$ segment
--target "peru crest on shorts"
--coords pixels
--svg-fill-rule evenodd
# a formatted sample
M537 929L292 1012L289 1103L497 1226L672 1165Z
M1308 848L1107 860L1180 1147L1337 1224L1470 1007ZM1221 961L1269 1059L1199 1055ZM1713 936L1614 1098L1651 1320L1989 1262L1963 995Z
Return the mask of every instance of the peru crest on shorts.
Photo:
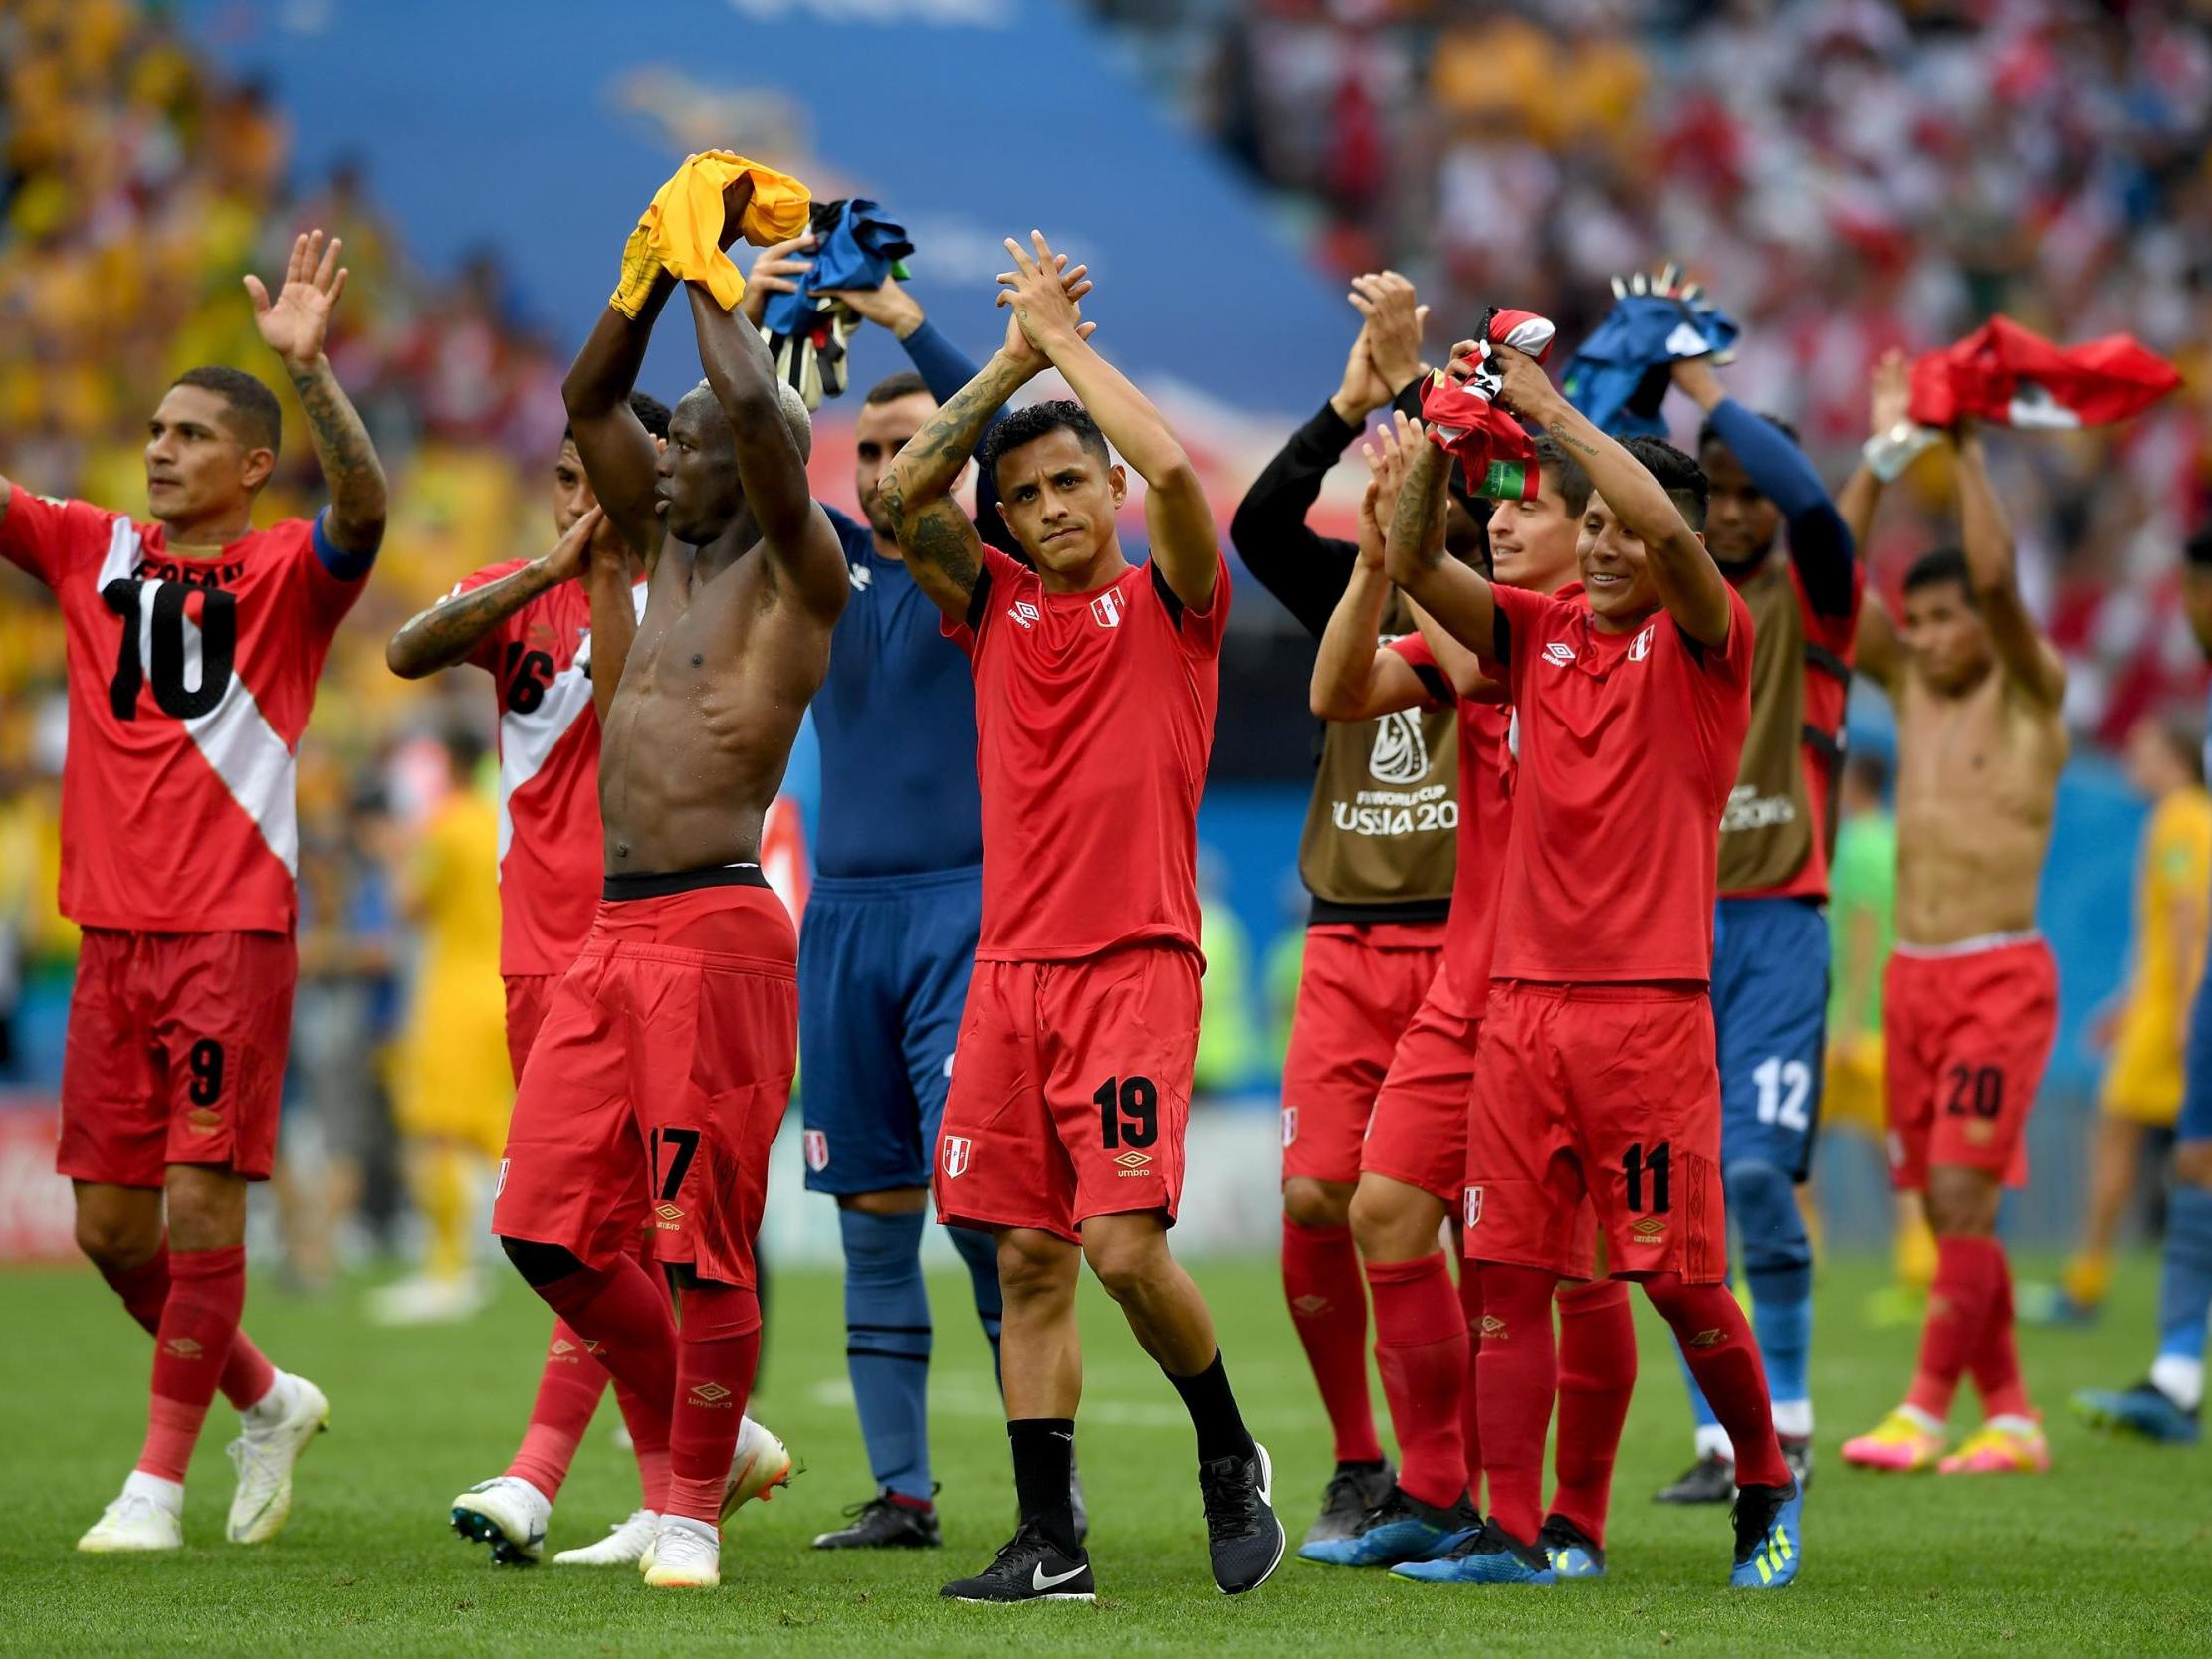
M966 1137L948 1136L943 1139L942 1165L947 1178L957 1178L969 1168L972 1158L972 1140Z
M1285 1106L1281 1111L1281 1140L1283 1147L1288 1148L1296 1142L1298 1128L1298 1109L1294 1106Z
M805 1162L809 1170L818 1173L826 1169L829 1161L829 1151L825 1133L815 1129L805 1129L802 1138Z
M1464 1189L1463 1196L1463 1227L1470 1230L1478 1225L1482 1208L1483 1188L1479 1186L1471 1186Z

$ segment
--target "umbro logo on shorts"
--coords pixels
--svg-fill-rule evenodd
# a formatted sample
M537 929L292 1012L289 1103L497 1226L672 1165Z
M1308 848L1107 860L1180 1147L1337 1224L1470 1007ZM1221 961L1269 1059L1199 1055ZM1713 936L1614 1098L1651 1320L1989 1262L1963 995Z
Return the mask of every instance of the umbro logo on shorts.
M1092 599L1089 608L1097 624L1106 628L1118 627L1122 619L1123 601L1119 591L1111 589Z
M1041 610L1028 600L1018 600L1006 611L1010 618L1025 629L1033 629L1037 621L1041 619Z
M1298 1129L1298 1109L1294 1106L1285 1106L1281 1112L1281 1142L1286 1149L1296 1142Z
M942 1165L947 1178L957 1178L966 1172L971 1163L973 1147L971 1138L948 1136L943 1141Z
M1470 1230L1478 1225L1483 1207L1483 1188L1479 1186L1473 1186L1463 1189L1463 1226Z
M1635 1242L1642 1244L1654 1244L1663 1238L1667 1230L1667 1222L1656 1217L1645 1217L1631 1224L1629 1230Z
M1564 666L1572 664L1575 660L1575 653L1572 647L1562 642L1555 641L1545 646L1544 657L1556 666Z
M655 1205L653 1212L662 1228L673 1229L682 1223L684 1212L673 1203L664 1201Z
M1122 1153L1111 1160L1121 1168L1122 1178L1150 1175L1149 1165L1152 1161L1150 1154L1131 1150Z
M829 1151L825 1132L813 1129L803 1131L803 1146L806 1165L812 1171L819 1173L826 1169L829 1161Z

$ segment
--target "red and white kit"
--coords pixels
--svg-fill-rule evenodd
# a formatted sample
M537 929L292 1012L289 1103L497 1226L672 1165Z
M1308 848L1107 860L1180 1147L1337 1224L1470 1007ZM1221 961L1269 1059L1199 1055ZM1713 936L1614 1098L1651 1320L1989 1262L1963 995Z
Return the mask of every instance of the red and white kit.
M1157 1209L1176 1214L1200 1007L1196 817L1214 732L1219 646L1231 596L1225 560L1207 611L1186 608L1149 565L1132 567L1109 586L1086 594L1047 594L1034 571L989 546L967 619L944 629L970 656L977 689L978 763L985 855L981 939L934 1167L937 1210L950 1225L1036 1227L1072 1239L1089 1215Z
M1513 816L1509 713L1499 706L1457 699L1459 819L1455 873L1442 961L1423 1003L1397 1045L1368 1129L1360 1168L1427 1190L1451 1210L1458 1209L1465 1180L1469 1108L1477 1045L1488 993L1503 858ZM1415 633L1389 646L1419 670L1441 671L1424 639Z
M573 961L595 915L604 860L597 780L601 738L589 671L590 598L581 583L570 580L550 588L504 619L482 639L466 660L492 675L500 714L497 737L500 761L499 865L502 903L501 972L506 983L510 1058L518 1078L558 979ZM527 561L516 559L487 566L462 579L451 592L455 597L510 575ZM642 612L643 584L635 596Z
M1753 632L1747 607L1731 587L1729 640L1718 651L1696 644L1663 612L1631 634L1601 632L1578 590L1550 596L1498 586L1495 652L1512 688L1520 771L1503 882L1488 1019L1478 1060L1466 1214L1469 1256L1583 1277L1591 1267L1574 1246L1575 1213L1587 1192L1617 1274L1676 1272L1693 1284L1725 1276L1725 1240L1720 1177L1720 1096L1708 993L1718 832L1748 724Z
M158 1187L165 1162L218 1163L253 1178L268 1174L273 1155L293 994L297 857L296 754L331 641L362 585L331 575L318 551L321 524L292 519L245 535L208 559L171 556L163 527L80 502L47 501L17 487L0 521L0 554L52 587L64 615L69 687L68 744L63 783L60 909L86 930L63 1076L62 1172L81 1179Z

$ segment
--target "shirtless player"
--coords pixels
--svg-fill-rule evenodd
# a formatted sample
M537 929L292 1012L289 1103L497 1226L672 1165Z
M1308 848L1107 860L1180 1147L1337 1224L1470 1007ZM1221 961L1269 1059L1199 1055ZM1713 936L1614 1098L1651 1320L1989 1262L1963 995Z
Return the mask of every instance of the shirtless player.
M1858 667L1892 699L1899 732L1897 941L1885 988L1888 1118L1894 1179L1901 1189L1922 1191L1938 1252L1917 1373L1905 1401L1874 1430L1843 1445L1847 1463L1901 1472L2041 1472L2049 1466L2046 1441L2019 1374L2010 1266L1994 1230L2003 1188L2026 1181L2025 1130L2056 1030L2056 963L2035 926L2035 905L2068 738L2061 718L2064 666L2027 611L2017 584L2012 534L1988 477L1979 436L1967 427L1954 433L1963 550L1927 553L1905 575L1903 633L1871 601L1861 615ZM1983 1398L1986 1423L1948 1457L1943 1428L1959 1378L1969 1371ZM1907 390L1904 359L1892 351L1875 375L1874 430L1884 433L1903 417ZM1837 504L1858 544L1865 545L1883 483L1862 464Z
M610 305L572 366L563 389L578 450L603 510L648 566L648 601L639 620L621 559L592 560L593 695L604 728L599 778L606 875L603 902L579 956L555 993L520 1084L493 1226L522 1275L589 1343L612 1375L670 1418L670 1478L645 1581L656 1586L711 1586L720 1582L719 1525L761 1339L753 1250L765 1193L768 1153L786 1104L795 1058L795 933L759 867L760 835L805 706L825 675L830 634L849 587L839 542L806 482L809 430L803 407L780 390L763 339L698 283L685 284L707 380L678 404L661 453L628 404L653 322L678 285L662 270L633 317ZM683 1291L680 1339L664 1294L631 1252L648 1220L656 1256ZM751 182L730 190L725 224L738 225Z

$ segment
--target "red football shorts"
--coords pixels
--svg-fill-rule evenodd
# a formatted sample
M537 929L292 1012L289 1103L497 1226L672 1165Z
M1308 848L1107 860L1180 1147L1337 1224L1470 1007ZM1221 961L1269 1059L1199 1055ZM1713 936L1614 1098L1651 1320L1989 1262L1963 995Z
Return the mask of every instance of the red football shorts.
M1180 947L1138 944L1071 961L976 961L970 984L934 1165L934 1198L942 1222L976 1228L1030 1227L1076 1241L1082 1221L1098 1215L1159 1210L1173 1224L1182 1186L1187 1119L1201 1008L1200 957Z
M519 1084L529 1054L544 1022L561 975L533 975L503 974L506 997L506 1037L513 1075Z
M1483 1021L1453 1013L1440 967L1432 989L1399 1042L1373 1112L1362 1152L1360 1167L1434 1194L1449 1212L1458 1208L1465 1181L1467 1136L1477 1040Z
M650 1226L650 1253L661 1262L688 1264L709 1283L755 1286L754 1241L763 1215L770 1149L788 1101L796 1047L795 934L780 900L747 866L667 876L612 878L577 960L559 982L520 1079L492 1225L500 1236L563 1246L593 1266L635 1251L640 1226Z
M2007 1186L2025 1185L2028 1173L2025 1130L2056 1035L2058 986L2055 960L2042 936L2030 933L1925 952L1900 943L1889 960L1884 989L1887 1113L1893 1181L1899 1189L1921 1190L1930 1164L1961 1165L1999 1175Z
M168 1164L211 1165L255 1181L269 1177L275 1156L297 969L294 937L274 932L146 933L85 928L65 1043L58 1170L72 1179L160 1189Z
M1548 1269L1573 1279L1592 1275L1585 1196L1606 1242L1608 1271L1620 1278L1674 1271L1690 1283L1718 1283L1726 1274L1725 1211L1720 1169L1721 1106L1711 1005L1705 990L1650 985L1565 985L1493 980L1477 1060L1464 1208L1466 1254L1472 1259Z
M1421 1007L1441 962L1442 923L1419 925L1324 924L1309 928L1282 1080L1282 1177L1354 1184L1362 1165L1362 1141L1398 1044Z

